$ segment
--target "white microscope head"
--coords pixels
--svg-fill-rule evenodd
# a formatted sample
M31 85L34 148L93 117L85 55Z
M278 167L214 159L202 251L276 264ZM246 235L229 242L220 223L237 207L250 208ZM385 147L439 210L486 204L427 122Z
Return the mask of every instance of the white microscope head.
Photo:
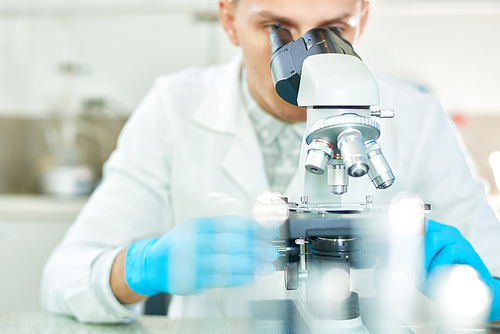
M300 197L308 197L318 202L332 202L332 194L339 195L347 192L348 176L359 177L368 174L377 189L384 189L393 184L395 178L376 141L380 135L380 126L370 117L375 116L393 117L393 113L383 112L373 112L370 107L379 105L379 92L376 80L353 49L351 44L329 29L315 28L305 33L303 37L294 41L287 30L277 26L270 35L272 52L271 70L277 93L286 101L295 105L307 107L307 129L304 140L307 147L301 151L300 169L306 170L299 184Z

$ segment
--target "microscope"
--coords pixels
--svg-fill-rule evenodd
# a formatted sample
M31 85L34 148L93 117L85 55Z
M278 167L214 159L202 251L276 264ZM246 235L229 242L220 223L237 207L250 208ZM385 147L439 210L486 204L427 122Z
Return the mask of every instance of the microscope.
M299 290L300 299L296 304L299 313L313 332L329 333L369 333L361 318L358 294L351 290L350 269L373 268L388 232L388 204L375 204L372 196L366 196L366 203L342 203L342 194L347 193L350 177L358 178L367 174L376 189L386 189L393 184L395 177L377 142L380 135L380 126L372 117L387 118L395 117L393 110L375 110L370 107L379 105L378 83L353 49L352 45L332 29L314 28L295 41L288 30L276 25L270 34L272 56L270 66L277 94L288 103L307 108L307 126L300 154L298 192L297 197L287 202L289 217L280 228L280 243L278 247L283 264L286 290Z

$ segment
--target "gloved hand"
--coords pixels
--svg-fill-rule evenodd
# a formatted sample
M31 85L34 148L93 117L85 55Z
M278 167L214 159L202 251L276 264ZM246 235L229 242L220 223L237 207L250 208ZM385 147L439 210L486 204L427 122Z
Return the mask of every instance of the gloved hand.
M222 216L220 217L188 219L183 222L161 237L137 241L130 245L127 251L125 262L125 279L131 290L139 294L151 296L160 292L166 292L177 295L186 295L196 293L203 289L239 286L251 282L256 275L271 275L275 269L271 262L276 260L279 254L274 246L264 241L276 238L275 231L267 230L254 221L236 216Z
M443 266L447 266L455 264L460 264L469 265L477 271L481 279L488 286L491 291L493 299L489 319L491 321L495 321L500 319L500 281L491 275L479 256L470 244L455 227L441 224L431 220L427 220L426 234L425 239L425 272L426 278L423 289L424 293L428 293L431 283L433 273Z

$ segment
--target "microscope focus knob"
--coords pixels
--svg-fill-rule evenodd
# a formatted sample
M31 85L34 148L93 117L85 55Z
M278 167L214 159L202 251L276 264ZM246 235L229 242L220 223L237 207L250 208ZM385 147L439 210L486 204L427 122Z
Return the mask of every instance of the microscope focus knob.
M284 268L284 272L285 286L287 290L297 290L299 285L299 272L298 268L299 262L287 262Z

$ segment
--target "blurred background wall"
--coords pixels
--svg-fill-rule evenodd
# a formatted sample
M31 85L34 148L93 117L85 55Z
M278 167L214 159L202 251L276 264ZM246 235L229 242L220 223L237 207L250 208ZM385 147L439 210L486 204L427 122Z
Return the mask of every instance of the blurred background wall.
M102 164L115 146L118 133L126 120L152 85L156 77L191 66L204 66L229 60L238 50L229 44L217 22L215 0L0 0L0 255L0 311L16 309L38 309L38 286L43 264L83 205L86 197L62 196L41 196L42 193L84 194L99 182ZM495 41L500 33L500 1L373 0L371 17L357 51L371 69L430 91L441 99L460 130L481 176L491 184L493 193L498 193L489 159L492 152L500 150L500 65L497 59L500 52L500 44ZM56 187L61 183L73 185L68 188Z
M203 66L226 61L238 50L229 44L217 22L215 0L104 0L100 1L48 0L1 0L0 5L0 155L0 193L35 193L41 191L35 180L52 164L87 164L98 179L100 175L100 165L110 152L120 127L152 85L157 76L191 66ZM373 70L413 84L437 95L451 114L469 120L458 124L468 139L476 134L485 138L479 143L468 143L482 176L491 183L493 191L497 190L485 153L475 157L475 152L500 150L494 137L486 138L481 125L475 130L476 119L486 117L488 125L495 123L500 110L500 66L496 58L500 51L500 45L494 41L500 30L500 2L495 0L485 1L373 0L370 21L357 51ZM67 151L76 148L76 153L70 158Z

